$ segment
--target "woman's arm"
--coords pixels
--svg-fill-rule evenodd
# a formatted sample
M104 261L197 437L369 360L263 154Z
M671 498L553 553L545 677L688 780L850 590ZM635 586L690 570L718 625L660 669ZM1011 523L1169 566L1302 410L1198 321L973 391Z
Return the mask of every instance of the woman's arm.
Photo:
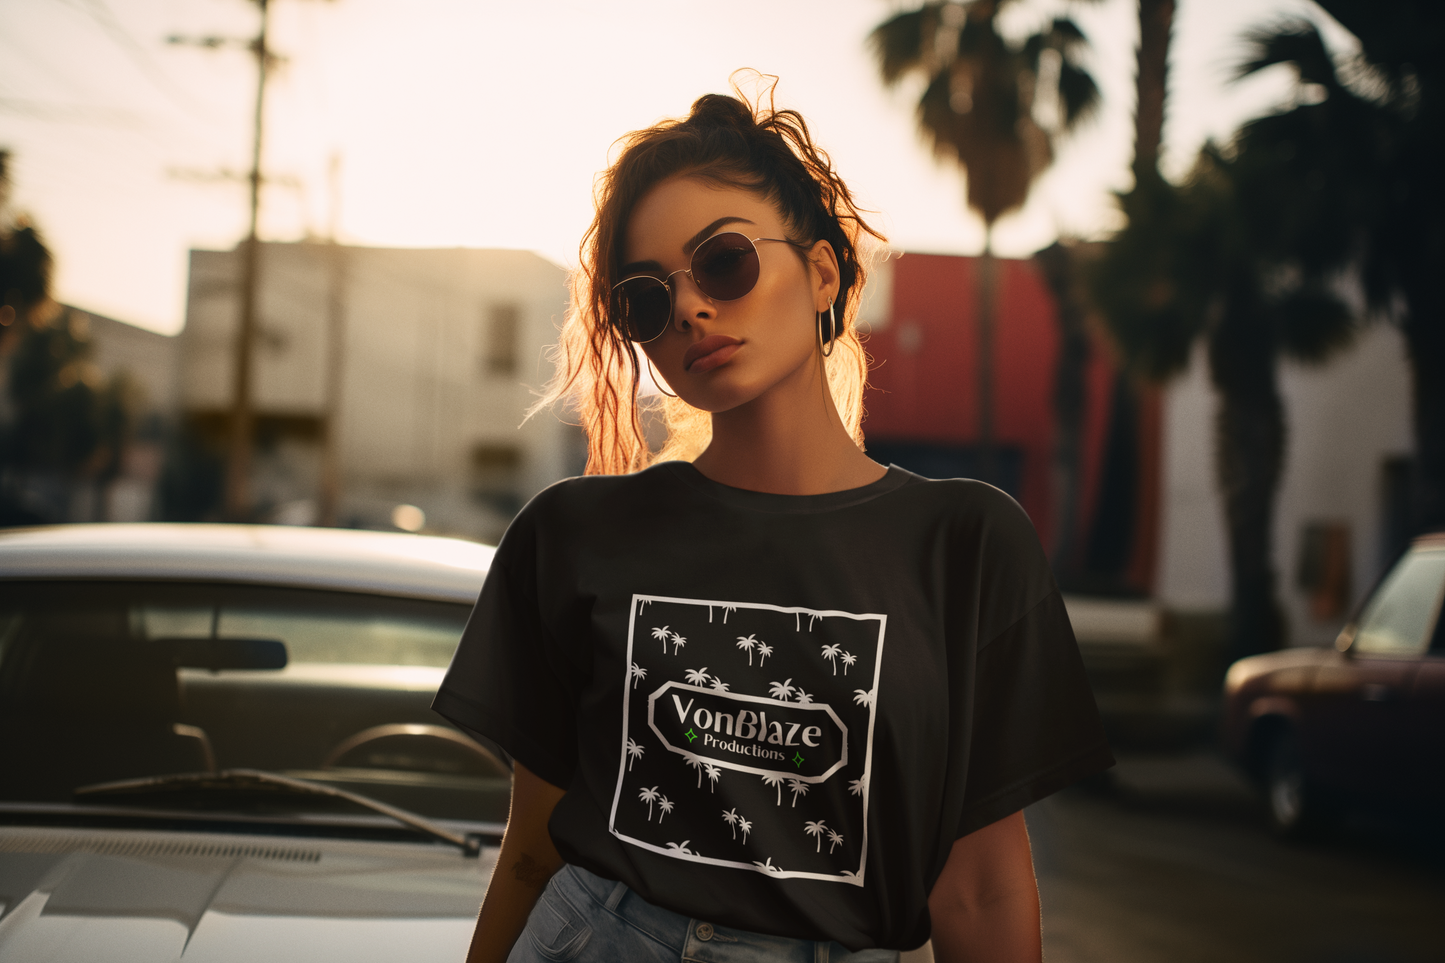
M522 931L532 908L551 877L564 863L552 842L547 828L550 815L565 791L546 782L517 762L514 767L510 814L498 859L482 905L467 957L467 963L504 963L515 941Z
M1038 963L1042 960L1040 906L1028 835L1021 811L956 840L943 870L929 896L934 958L937 963Z

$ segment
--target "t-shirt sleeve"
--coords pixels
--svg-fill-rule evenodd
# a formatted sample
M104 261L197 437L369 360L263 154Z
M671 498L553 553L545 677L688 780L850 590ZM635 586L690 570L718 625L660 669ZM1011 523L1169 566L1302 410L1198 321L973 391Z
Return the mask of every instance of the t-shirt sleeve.
M982 828L1070 784L1108 768L1114 763L1061 596L1054 589L1012 624L982 646L977 656L966 784L956 838Z
M538 598L535 529L530 512L523 512L504 536L451 663L431 707L463 730L494 740L525 767L555 786L567 788L577 764L576 696L580 688L543 619Z

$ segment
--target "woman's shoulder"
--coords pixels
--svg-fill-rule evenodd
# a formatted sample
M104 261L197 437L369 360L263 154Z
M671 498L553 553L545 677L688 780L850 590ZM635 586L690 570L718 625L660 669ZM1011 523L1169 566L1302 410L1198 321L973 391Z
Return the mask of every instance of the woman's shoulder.
M980 480L962 477L942 479L927 478L890 465L890 472L898 472L908 477L906 483L894 490L903 496L902 503L915 506L938 520L964 524L1015 527L1022 525L1032 532L1032 523L1021 505L1005 491Z
M512 521L509 531L573 531L599 519L627 517L636 512L645 512L655 501L659 483L658 466L633 473L617 475L588 475L565 478L549 485L531 498Z

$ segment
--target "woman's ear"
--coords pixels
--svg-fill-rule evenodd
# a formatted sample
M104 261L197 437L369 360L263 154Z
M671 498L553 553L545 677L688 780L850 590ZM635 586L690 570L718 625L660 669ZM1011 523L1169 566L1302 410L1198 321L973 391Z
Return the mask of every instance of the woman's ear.
M840 288L840 270L835 251L827 240L817 240L808 252L808 260L813 269L811 273L814 287L815 311L826 311L835 299Z

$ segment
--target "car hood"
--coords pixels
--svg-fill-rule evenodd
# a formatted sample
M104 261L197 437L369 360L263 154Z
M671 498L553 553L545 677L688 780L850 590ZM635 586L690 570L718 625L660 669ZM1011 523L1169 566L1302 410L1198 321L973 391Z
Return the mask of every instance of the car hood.
M2 828L0 840L0 961L147 963L154 961L356 961L462 959L498 850L486 847L478 858L467 858L457 848L438 845L179 833Z

